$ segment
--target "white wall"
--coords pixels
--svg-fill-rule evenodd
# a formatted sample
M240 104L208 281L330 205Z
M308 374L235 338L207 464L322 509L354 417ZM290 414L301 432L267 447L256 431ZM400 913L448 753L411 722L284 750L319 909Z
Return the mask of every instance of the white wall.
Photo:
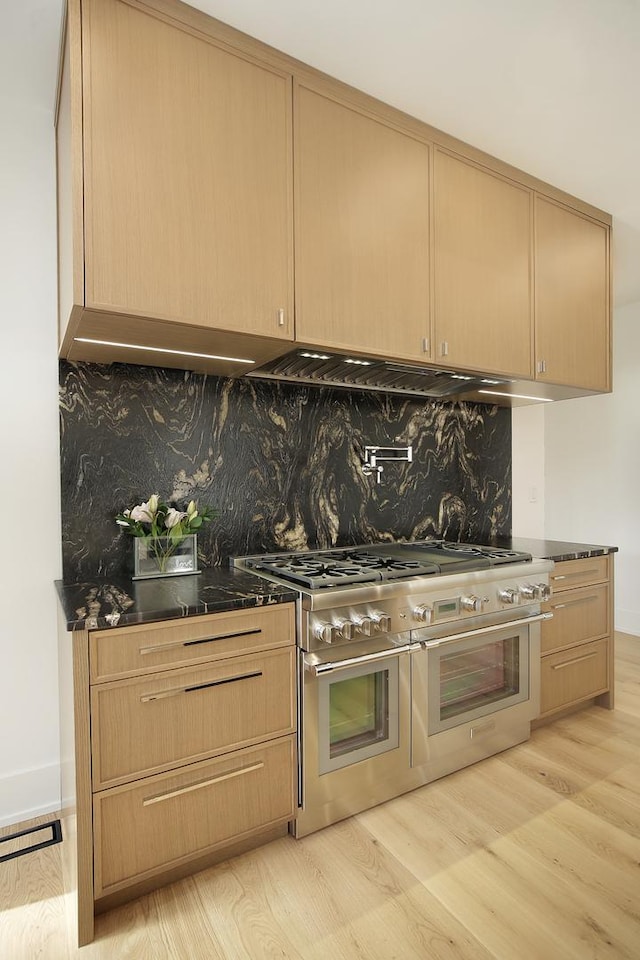
M10 9L4 10L0 58L0 127L3 136L0 157L0 316L3 350L0 383L1 420L0 506L2 522L0 577L2 600L0 610L0 826L57 809L59 802L59 763L56 610L53 580L60 575L59 466L56 335L55 182L52 65L39 40L59 28L59 10L41 9L39 3L31 3L30 17L13 18ZM47 106L34 90L45 77L48 89Z
M513 408L512 414L512 531L514 536L544 538L545 464L544 433L545 422L544 413L546 404L539 403Z
M614 318L614 392L608 395L545 405L545 531L549 537L615 545L620 548L615 561L616 575L615 621L617 629L640 635L640 433L640 401L638 397L638 373L640 369L640 301L616 310Z
M612 394L515 409L513 413L513 533L517 535L612 545L619 547L615 560L615 625L618 630L640 635L640 428L640 401L637 393L640 364L640 302L616 309L614 317L614 390ZM540 492L538 503L529 503L530 491L535 484Z

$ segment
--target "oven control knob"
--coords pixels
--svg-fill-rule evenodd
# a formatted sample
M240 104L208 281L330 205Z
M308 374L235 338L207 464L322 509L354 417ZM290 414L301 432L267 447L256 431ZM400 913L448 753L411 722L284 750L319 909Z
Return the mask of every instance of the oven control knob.
M528 583L530 584L522 584L519 588L519 592L521 597L527 600L532 600L539 599L537 587L535 585Z
M391 626L391 617L378 611L372 611L371 618L375 626L382 633L389 633Z
M546 583L542 582L536 585L538 592L538 599L545 601L550 599L551 595L551 591L550 586Z
M433 610L432 606L426 604L422 604L415 607L413 611L413 615L416 620L424 622L427 624L431 622Z
M463 610L475 612L482 612L484 600L474 595L466 596L461 598L461 605Z
M334 636L334 628L332 624L321 621L314 626L314 634L315 638L327 644L331 644Z
M344 639L348 641L352 640L354 635L354 624L349 620L342 618L334 620L334 626L340 636Z
M362 616L358 615L353 618L357 631L366 636L370 636L372 630L373 622L371 618L367 616Z
M518 600L518 594L516 590L512 588L506 588L498 591L498 598L502 603L509 604L516 604Z

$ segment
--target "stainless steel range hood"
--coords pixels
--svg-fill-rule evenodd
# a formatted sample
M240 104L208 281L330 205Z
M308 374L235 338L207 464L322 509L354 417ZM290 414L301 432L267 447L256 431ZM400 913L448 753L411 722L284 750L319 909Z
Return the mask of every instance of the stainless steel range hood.
M485 389L496 389L512 381L478 374L464 373L396 361L344 355L321 350L298 348L257 368L247 372L245 376L332 387L346 387L354 389L447 399ZM488 396L485 402L496 402Z
M266 361L259 366L245 373L246 377L277 380L321 386L334 387L446 400L460 400L512 407L592 395L598 391L542 381L515 379L472 371L458 371L394 360L344 354L316 347L299 346L284 355Z

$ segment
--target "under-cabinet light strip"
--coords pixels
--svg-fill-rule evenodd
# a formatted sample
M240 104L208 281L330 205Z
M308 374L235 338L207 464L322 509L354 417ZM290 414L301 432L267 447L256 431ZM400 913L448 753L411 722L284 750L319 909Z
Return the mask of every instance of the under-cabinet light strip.
M480 389L477 393L513 398L526 399L534 401L547 402L554 402L551 398L538 397L534 396L517 394L518 393L510 393L492 390Z
M78 342L137 350L206 359L226 361L236 363L255 364L255 360L236 358L227 356L215 355L151 346L146 346L127 343L107 341L80 337L75 337L74 340Z

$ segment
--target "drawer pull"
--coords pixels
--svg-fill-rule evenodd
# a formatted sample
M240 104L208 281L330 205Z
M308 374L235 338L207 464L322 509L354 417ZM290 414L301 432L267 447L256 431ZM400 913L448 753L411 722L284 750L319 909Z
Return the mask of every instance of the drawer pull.
M585 603L591 601L599 599L597 595L591 595L564 601L563 603L552 604L552 609L561 609L568 606L573 605Z
M591 653L558 664L552 665L552 669L555 670L562 669L568 666L594 658L597 655L595 651Z
M259 634L263 631L260 627L254 629L221 634L193 640L181 641L181 640L168 643L155 644L150 646L139 648L140 655L145 655L171 649L178 647L186 647L227 639L231 639Z
M591 575L599 576L600 572L598 568L590 568L592 569L581 570L577 572L563 575L552 575L550 580L556 581L574 578L585 578Z
M156 693L147 694L139 698L141 703L151 702L160 699L172 697L221 685L259 677L263 676L262 671L258 671L233 677L226 678L205 683L181 688L176 688Z
M258 763L223 774L219 776L162 794L157 795L144 799L142 805L147 806L177 797L200 789L250 773L263 768L265 763L259 761Z

